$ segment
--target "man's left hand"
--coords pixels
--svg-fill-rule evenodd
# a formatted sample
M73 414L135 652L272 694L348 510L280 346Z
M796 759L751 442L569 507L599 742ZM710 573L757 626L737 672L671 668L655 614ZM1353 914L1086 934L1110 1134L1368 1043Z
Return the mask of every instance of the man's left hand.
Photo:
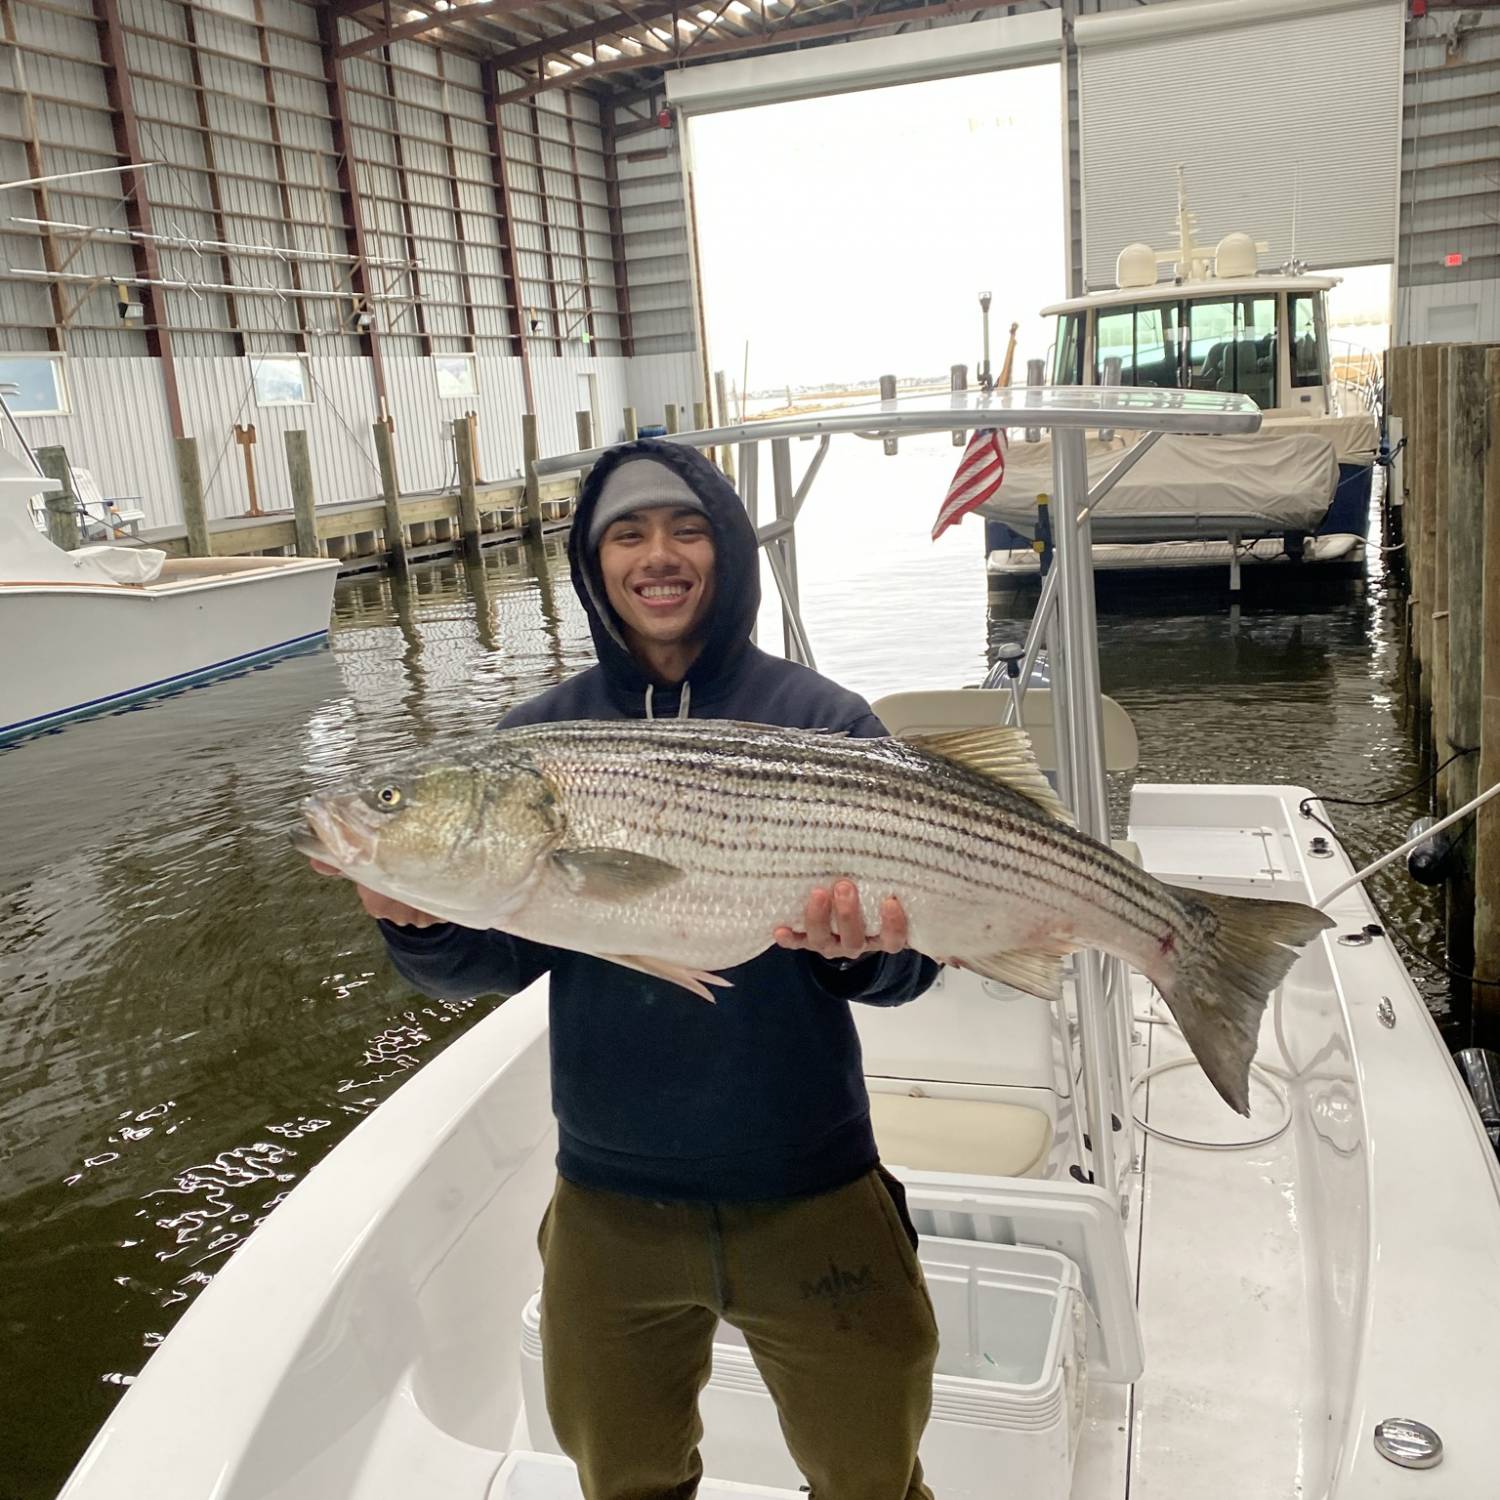
M898 953L908 946L908 921L900 900L889 896L881 902L879 932L867 937L858 891L851 881L838 881L831 890L816 888L807 901L802 932L786 926L776 928L775 942L783 948L808 950L828 959L855 959L872 952Z

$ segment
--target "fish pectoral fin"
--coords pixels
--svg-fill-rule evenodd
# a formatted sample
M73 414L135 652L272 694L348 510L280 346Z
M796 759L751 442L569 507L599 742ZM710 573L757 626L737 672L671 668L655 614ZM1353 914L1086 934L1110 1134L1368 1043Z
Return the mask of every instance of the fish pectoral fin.
M550 858L572 892L604 900L622 900L649 893L680 879L684 873L679 867L651 856L623 849L605 848L564 848L555 851Z
M625 955L599 952L595 957L678 985L710 1003L714 1003L714 998L707 987L733 987L732 982L719 974L641 955Z
M955 956L956 963L985 977L1051 1002L1061 1001L1062 995L1062 966L1061 957L1055 947L1014 950L975 957Z
M1070 826L1076 825L1073 816L1060 800L1038 765L1026 729L1018 727L990 726L976 729L901 735L903 741L925 752L951 761L995 781L1026 798L1053 819Z

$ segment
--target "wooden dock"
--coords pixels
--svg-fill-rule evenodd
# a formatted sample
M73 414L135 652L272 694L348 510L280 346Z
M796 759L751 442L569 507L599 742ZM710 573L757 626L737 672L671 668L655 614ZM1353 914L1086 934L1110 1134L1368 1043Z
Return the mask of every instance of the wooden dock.
M1392 447L1405 440L1395 472L1400 475L1400 535L1404 543L1408 660L1413 697L1436 764L1450 762L1438 777L1438 811L1451 813L1500 780L1500 346L1473 343L1393 347L1387 355L1386 398ZM1477 810L1471 832L1460 824L1455 842L1455 872L1446 887L1449 967L1459 988L1470 974L1476 1043L1500 1047L1500 801L1498 797Z

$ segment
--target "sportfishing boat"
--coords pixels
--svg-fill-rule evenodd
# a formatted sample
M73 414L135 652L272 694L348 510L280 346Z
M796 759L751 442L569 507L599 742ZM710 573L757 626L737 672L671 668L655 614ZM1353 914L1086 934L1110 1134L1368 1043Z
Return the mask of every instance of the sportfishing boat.
M1436 1029L1338 841L1299 810L1300 786L1136 785L1119 849L1162 878L1207 892L1294 899L1323 907L1335 925L1305 949L1267 1008L1248 1124L1224 1110L1141 977L1091 951L1074 956L1061 1007L952 968L918 1002L892 1010L857 1007L881 1156L905 1182L942 1338L923 1468L943 1500L1193 1500L1205 1496L1467 1499L1494 1492L1492 1351L1500 1345L1500 1168ZM64 1490L67 1500L387 1500L578 1496L575 1472L558 1453L540 1391L535 1230L554 1178L545 978L507 1001L421 1070L299 1183L192 1304L116 1407ZM1057 455L1053 523L1057 553L1026 642L1026 663L1047 647L1051 688L1021 670L1011 690L894 690L875 706L897 734L1020 721L1084 831L1109 840L1105 774L1137 759L1129 718L1099 692L1090 520L1131 459L1090 483L1085 434L1102 426L1138 435L1137 456L1171 433L1221 437L1255 432L1261 413L1244 393L1095 387L922 397L672 437L703 448L737 444L742 495L755 517L758 443L771 442L775 511L758 529L782 596L786 654L811 664L792 557L797 516L832 439L1033 426L1047 430ZM702 1400L706 1496L796 1496L801 1483L746 1347L722 1327ZM538 465L549 475L598 461L598 449ZM818 442L802 481L793 480L792 443Z
M0 449L0 630L8 641L27 643L25 650L11 651L0 682L0 742L229 672L287 652L314 646L326 636L339 563L333 560L273 557L169 558L159 549L108 545L65 551L35 529L28 507L33 498L60 488L10 452Z
M1205 390L1244 394L1262 411L1256 433L1166 438L1116 488L1094 524L1096 571L1227 569L1238 588L1240 567L1296 567L1322 573L1357 574L1363 567L1375 459L1379 444L1378 367L1367 351L1333 353L1326 298L1338 281L1290 263L1277 274L1258 274L1258 246L1244 233L1228 233L1212 248L1197 245L1179 168L1177 248L1159 253L1144 242L1127 246L1117 258L1116 287L1048 306L1041 315L1056 320L1049 378L1058 385ZM984 507L989 572L997 584L1033 579L1050 564L1051 529L1047 503L1053 488L1052 441L1035 427L1011 438L1004 485ZM1132 448L1137 435L1121 427L1092 434L1086 447L1089 476L1098 479ZM1173 280L1157 282L1162 265L1171 265Z

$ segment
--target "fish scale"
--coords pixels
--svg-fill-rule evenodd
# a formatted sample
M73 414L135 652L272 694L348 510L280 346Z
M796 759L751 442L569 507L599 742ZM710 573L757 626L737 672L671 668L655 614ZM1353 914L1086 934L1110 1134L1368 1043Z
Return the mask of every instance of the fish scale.
M530 726L490 735L473 757L402 768L365 788L308 799L303 848L369 887L439 917L580 951L651 973L708 998L720 970L741 966L768 948L777 927L801 928L810 891L848 878L858 889L869 934L886 896L902 902L912 948L1047 998L1060 996L1062 955L1093 947L1128 961L1156 984L1216 1088L1236 1109L1247 1109L1249 1066L1267 996L1295 961L1297 949L1331 924L1326 916L1298 903L1251 900L1171 887L1074 827L1031 757L1024 731L1002 728L899 739L855 739L814 731L690 720L594 721Z

